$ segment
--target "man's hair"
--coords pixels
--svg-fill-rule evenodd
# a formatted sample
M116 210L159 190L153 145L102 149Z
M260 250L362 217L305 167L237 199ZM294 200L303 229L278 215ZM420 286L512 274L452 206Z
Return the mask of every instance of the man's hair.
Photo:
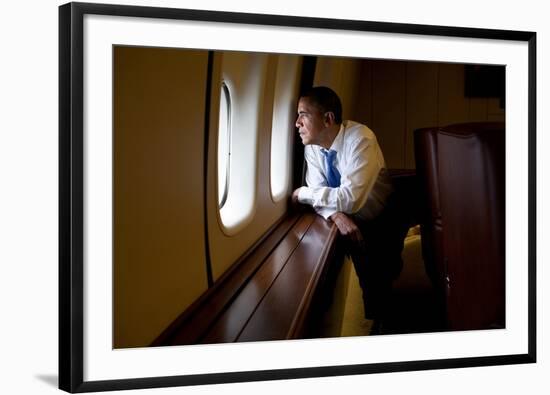
M331 112L334 114L336 124L342 124L342 105L340 99L336 93L332 89L322 86L318 87L314 87L305 92L301 97L306 98L310 100L312 105L316 106L322 113Z

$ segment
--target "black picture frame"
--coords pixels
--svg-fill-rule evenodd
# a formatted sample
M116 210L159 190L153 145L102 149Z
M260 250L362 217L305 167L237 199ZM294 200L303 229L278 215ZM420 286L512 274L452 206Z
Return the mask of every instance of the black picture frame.
M79 3L69 3L59 7L59 388L69 392L83 392L255 381L392 372L529 363L536 362L536 33L532 32L453 27L285 16L150 7ZM219 373L88 381L84 381L84 347L83 332L84 298L83 294L84 274L83 266L84 198L83 184L84 180L83 155L84 150L83 123L83 56L83 18L88 14L212 22L265 25L283 27L316 28L370 32L516 41L528 43L528 228L529 232L528 243L528 350L523 354L382 363Z

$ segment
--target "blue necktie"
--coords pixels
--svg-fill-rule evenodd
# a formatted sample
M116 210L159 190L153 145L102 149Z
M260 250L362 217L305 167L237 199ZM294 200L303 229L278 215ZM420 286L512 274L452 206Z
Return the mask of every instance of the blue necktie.
M337 152L333 150L322 149L321 151L325 158L326 175L328 186L334 188L340 186L340 178L341 178L340 174L334 165L334 159L336 156Z

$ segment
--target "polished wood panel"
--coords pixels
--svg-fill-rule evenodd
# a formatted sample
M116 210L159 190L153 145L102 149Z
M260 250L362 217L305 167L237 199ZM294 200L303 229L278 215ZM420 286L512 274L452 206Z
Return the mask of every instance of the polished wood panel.
M339 247L342 243L338 243L339 237L339 232L337 227L332 223L326 221L322 218L317 216L314 221L323 223L322 230L317 229L318 235L325 242L320 252L318 263L313 276L311 277L301 301L300 305L286 336L287 339L301 338L305 336L307 332L312 329L307 327L315 323L318 317L313 317L330 299L328 292L332 293L336 279L336 275L341 268L340 264L343 260L343 252Z
M436 125L437 121L438 95L438 76L439 64L426 62L407 62L406 67L407 76L406 81L406 94L407 98L406 107L406 137L404 147L404 168L415 169L414 146L414 130L424 127Z
M314 300L326 278L326 274L335 257L338 232L335 225L307 209L307 211L291 214L279 225L270 231L264 239L258 242L254 249L217 282L211 290L204 295L160 336L153 345L202 344L257 340L277 340L303 337L309 320L312 315Z
M373 98L372 100L373 92L373 67L374 62L369 60L363 60L361 63L360 78L358 83L359 87L359 93L358 93L354 108L354 113L352 119L373 128Z
M293 338L300 334L304 319L303 315L307 313L311 302L311 298L325 265L325 260L335 238L336 227L327 221L311 212L309 216L315 216L315 220L297 248L293 252L288 261L240 335L238 341L254 341Z
M211 328L201 341L201 343L231 342L236 341L239 335L246 323L268 291L287 262L292 253L300 243L313 221L313 215L304 215L293 227L281 241L246 285L242 289L229 306Z
M292 227L299 219L299 213L294 213L286 217L267 232L265 236L261 239L221 277L216 281L212 287L174 321L150 346L155 346L181 344L195 344L223 311L226 306L249 279Z
M469 104L468 100L464 95L464 64L441 63L439 67L438 102L438 120L437 125L443 126L456 123L465 122L469 121Z
M469 115L468 120L471 122L484 122L488 120L488 98L482 98L474 97L468 99L469 103Z
M374 64L373 97L373 122L370 126L375 133L385 158L386 165L390 168L404 168L404 153L403 148L405 143L406 113L406 62L383 61L379 61Z

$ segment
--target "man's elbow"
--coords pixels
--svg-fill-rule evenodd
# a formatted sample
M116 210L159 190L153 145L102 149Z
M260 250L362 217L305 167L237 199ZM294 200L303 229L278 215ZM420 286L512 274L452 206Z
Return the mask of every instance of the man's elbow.
M338 204L337 205L339 211L349 215L357 213L361 208L364 203L363 200L351 193L351 191L341 190L339 192Z
M361 206L360 202L356 200L352 200L354 201L346 201L339 204L338 211L342 212L348 215L351 215L356 213L360 210Z

